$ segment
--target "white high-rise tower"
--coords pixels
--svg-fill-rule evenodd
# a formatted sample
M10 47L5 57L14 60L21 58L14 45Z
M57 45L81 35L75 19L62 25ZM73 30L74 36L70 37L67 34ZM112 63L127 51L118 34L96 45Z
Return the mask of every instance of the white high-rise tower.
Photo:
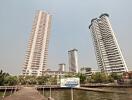
M78 55L77 51L79 51L77 49L73 49L73 50L68 51L69 61L69 72L73 72L78 73Z
M99 68L100 68L102 72L108 73L108 74L112 72L118 73L122 73L128 71L127 66L124 59L122 55L122 53L117 42L117 40L114 32L111 26L109 19L109 15L107 14L103 14L98 18L92 19L91 21L91 25L89 27L90 31L91 31L94 43L95 50L96 52L96 56Z
M46 12L41 11L37 11L35 18L33 23L32 30L28 46L28 50L27 50L25 62L23 71L23 75L30 75L41 76L43 71L45 71L47 67L47 64L48 50L49 37L51 25L51 15L50 15Z

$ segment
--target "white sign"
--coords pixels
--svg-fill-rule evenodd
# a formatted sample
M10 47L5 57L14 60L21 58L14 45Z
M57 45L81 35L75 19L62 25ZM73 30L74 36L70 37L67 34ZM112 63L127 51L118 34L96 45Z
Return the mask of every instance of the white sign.
M65 79L61 79L61 83L60 84L61 87L80 87L80 79L78 78L63 78Z

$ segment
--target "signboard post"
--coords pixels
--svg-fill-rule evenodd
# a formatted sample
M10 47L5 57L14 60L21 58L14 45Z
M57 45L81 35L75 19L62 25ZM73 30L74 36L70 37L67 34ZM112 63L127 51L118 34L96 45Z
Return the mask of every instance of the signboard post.
M60 83L60 87L64 87L71 88L71 100L73 100L73 88L76 87L80 87L80 79L78 78L64 78L62 79L61 79Z
M71 100L73 100L73 88L71 88Z

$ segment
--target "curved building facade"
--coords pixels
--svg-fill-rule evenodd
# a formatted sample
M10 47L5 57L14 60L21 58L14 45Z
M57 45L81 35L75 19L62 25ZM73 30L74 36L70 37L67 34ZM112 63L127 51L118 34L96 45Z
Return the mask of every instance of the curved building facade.
M124 59L122 55L122 53L120 49L114 32L111 26L109 19L109 15L107 14L102 14L99 18L95 18L91 20L91 25L89 27L90 31L91 31L94 43L95 51L98 65L102 72L108 73L108 74L112 72L118 73L122 73L128 71L127 66Z

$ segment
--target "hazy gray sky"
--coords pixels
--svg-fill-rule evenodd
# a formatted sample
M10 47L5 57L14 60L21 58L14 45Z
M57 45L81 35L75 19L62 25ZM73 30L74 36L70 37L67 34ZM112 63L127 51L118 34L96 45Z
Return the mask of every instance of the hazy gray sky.
M68 68L68 58L67 51L74 48L78 49L79 53L79 63L80 67L85 66L91 67L97 70L97 66L91 34L88 27L92 18L97 17L102 13L108 13L110 16L110 20L113 28L116 34L117 39L129 69L132 69L132 32L132 0L0 0L0 68L12 74L17 74L21 72L25 56L25 52L27 48L28 41L32 26L32 21L33 21L36 10L43 10L48 12L53 15L52 22L52 30L49 45L49 52L48 65L50 69L57 70L58 68L58 63L66 63Z

